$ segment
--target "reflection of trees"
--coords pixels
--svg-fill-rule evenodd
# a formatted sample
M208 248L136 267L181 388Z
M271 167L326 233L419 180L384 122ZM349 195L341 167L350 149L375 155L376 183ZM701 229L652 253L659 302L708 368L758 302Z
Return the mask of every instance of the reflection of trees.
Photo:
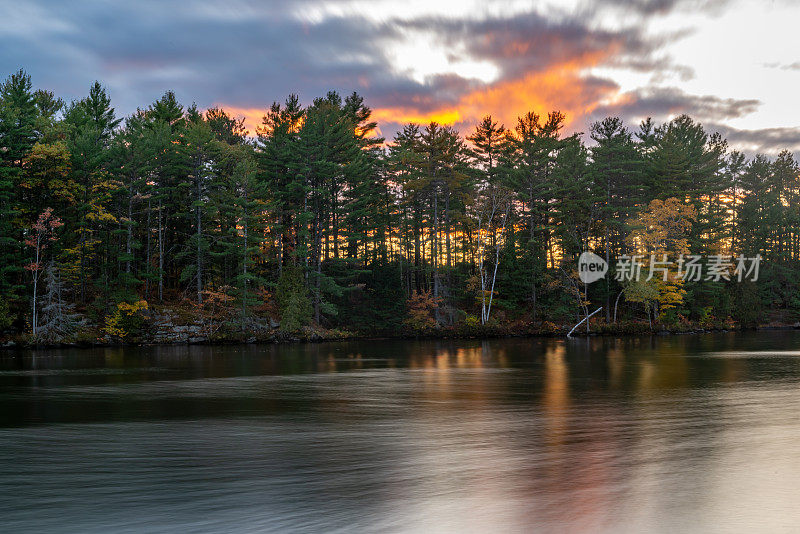
M442 343L444 342L418 344L409 355L408 366L414 372L410 375L414 386L421 399L428 400L445 401L460 400L473 402L478 401L483 402L489 393L488 389L496 384L494 376L481 370L498 366L498 361L505 361L505 349L493 349L492 343L479 342L464 342ZM468 406L447 404L447 409L464 410L472 408L472 403Z

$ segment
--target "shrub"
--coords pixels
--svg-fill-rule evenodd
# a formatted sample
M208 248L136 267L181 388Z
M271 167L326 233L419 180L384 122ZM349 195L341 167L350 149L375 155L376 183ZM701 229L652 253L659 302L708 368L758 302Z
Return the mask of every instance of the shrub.
M104 330L106 334L113 338L124 340L141 335L143 327L145 323L145 313L148 309L148 303L144 300L140 300L132 304L125 302L118 303L112 314L106 316L104 323Z
M4 299L0 301L0 333L1 333L11 326L14 320L14 315L11 313L8 301Z
M280 330L284 332L297 332L310 323L312 311L311 305L301 271L297 266L285 266L278 281L275 295L281 317Z
M420 292L414 291L411 297L407 302L408 315L404 323L414 331L425 331L435 328L437 325L434 315L439 303L437 299L433 297L430 291L426 291Z
M467 315L464 321L464 324L469 327L477 327L481 325L480 320L477 316L473 315L469 314L471 315Z

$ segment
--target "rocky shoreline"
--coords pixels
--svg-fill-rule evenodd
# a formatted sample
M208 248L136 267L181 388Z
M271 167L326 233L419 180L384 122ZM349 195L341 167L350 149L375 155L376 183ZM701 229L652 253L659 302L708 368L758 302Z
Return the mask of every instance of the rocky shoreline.
M288 333L280 331L278 324L258 325L243 331L219 331L202 324L173 324L168 316L157 317L144 334L128 340L112 339L107 336L97 336L85 335L76 340L58 343L32 343L24 339L8 339L0 342L0 349L42 349L141 346L188 345L216 345L302 343L355 340L402 339L479 339L523 337L538 338L551 337L565 337L571 327L567 325L549 325L544 328L477 327L465 328L454 327L415 332L362 333L307 327L298 332ZM593 327L589 334L584 330L573 332L573 338L690 335L748 330L761 331L800 330L800 324L765 325L747 329L734 326L715 326L683 325L679 328L659 328L651 330L640 328L638 323L633 324L603 325L599 328Z

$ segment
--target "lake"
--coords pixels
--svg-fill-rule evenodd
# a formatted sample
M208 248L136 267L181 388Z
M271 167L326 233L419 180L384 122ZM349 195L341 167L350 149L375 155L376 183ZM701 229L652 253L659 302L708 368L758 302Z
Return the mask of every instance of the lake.
M367 341L297 345L131 347L0 352L0 530L7 532L125 533L130 532L492 532L614 533L627 532L799 532L800 521L800 331L633 338L463 340L459 341Z

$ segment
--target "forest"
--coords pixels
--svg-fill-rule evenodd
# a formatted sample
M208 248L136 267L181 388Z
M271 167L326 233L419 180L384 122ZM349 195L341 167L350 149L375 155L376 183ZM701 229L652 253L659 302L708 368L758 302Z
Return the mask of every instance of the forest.
M406 124L390 139L383 139L362 96L331 91L305 106L295 94L268 107L255 133L223 109L181 104L172 91L127 117L118 117L105 88L95 81L85 98L67 103L48 90L36 89L23 70L10 75L0 86L0 337L32 343L147 340L159 321L195 325L198 339L210 341L326 332L335 335L428 335L561 332L602 307L588 322L595 333L792 324L800 318L800 185L798 165L791 152L747 157L685 114L659 125L649 119L635 126L611 116L595 123L584 133L565 135L566 116L557 111L533 110L506 126L487 116L464 135L449 125ZM588 249L609 262L635 253L762 256L759 280L680 280L674 271L652 280L627 281L608 276L590 285L578 281L577 258Z

